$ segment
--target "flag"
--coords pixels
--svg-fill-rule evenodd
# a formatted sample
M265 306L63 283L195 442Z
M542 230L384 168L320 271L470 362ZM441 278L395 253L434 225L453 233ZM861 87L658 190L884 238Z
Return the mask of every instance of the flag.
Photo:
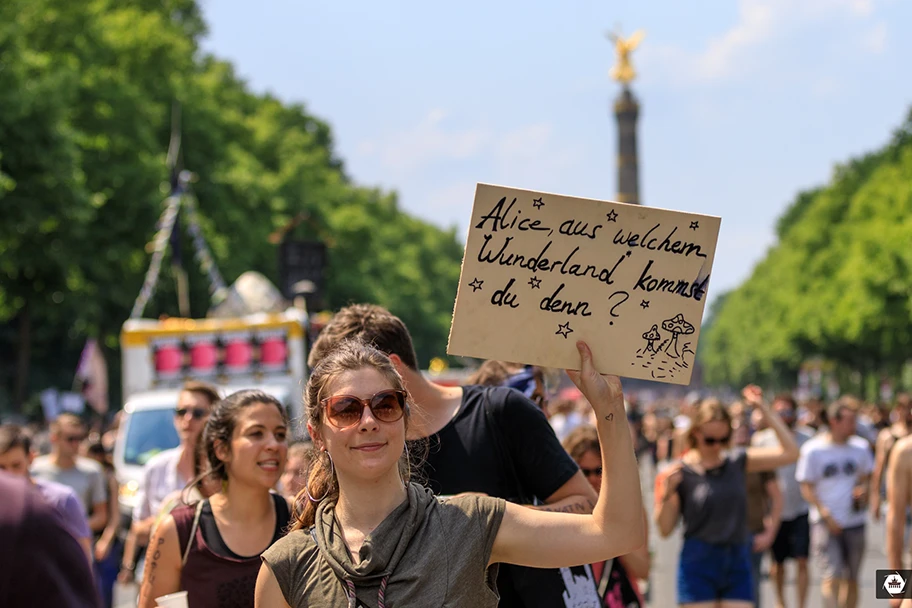
M92 409L100 415L104 415L109 410L108 399L108 375L105 361L96 339L89 339L82 352L76 374L76 381L80 383L82 396Z

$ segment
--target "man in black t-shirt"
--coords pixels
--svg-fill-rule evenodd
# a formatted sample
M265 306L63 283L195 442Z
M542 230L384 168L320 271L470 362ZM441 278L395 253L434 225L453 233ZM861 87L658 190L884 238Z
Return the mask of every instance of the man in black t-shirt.
M420 414L411 418L409 439L428 438L429 452L424 471L430 486L437 494L450 495L465 492L478 492L524 504L537 504L536 509L590 514L598 497L576 464L563 449L542 411L519 391L504 387L488 388L477 386L447 387L434 384L422 375L408 330L401 320L380 306L358 304L341 309L326 326L314 344L307 363L313 367L342 340L358 338L387 353L401 375ZM502 607L563 607L597 608L599 603L589 567L557 569L532 569L503 564L497 577Z

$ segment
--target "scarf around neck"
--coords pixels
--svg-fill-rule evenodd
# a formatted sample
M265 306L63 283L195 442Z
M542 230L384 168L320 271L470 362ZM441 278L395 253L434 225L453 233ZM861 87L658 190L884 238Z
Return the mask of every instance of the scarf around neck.
M355 606L355 588L379 587L378 606L384 607L384 596L387 583L399 565L414 536L424 526L429 507L436 500L430 490L413 483L407 486L407 498L390 513L364 540L359 550L360 563L354 564L343 538L341 527L335 516L335 503L323 500L317 508L314 527L312 533L320 554L346 588L350 606Z

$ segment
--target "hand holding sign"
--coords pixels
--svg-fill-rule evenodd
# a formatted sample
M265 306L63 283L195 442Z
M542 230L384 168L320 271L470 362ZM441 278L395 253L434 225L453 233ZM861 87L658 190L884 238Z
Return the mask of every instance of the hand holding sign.
M576 343L581 362L579 371L569 370L567 372L569 377L586 398L595 410L598 417L612 422L615 416L625 416L625 409L622 386L620 380L617 376L602 376L596 369L593 362L593 357L590 347L581 340Z
M719 218L478 184L447 353L574 369L580 364L574 343L583 338L593 349L599 372L680 384L689 384L720 223Z

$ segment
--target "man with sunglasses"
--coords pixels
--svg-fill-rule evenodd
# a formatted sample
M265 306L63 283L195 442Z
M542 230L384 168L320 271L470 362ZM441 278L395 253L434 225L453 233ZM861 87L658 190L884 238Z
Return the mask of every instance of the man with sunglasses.
M217 389L206 382L189 381L182 386L174 412L174 425L180 440L178 447L159 453L146 463L132 516L133 521L125 546L124 557L119 578L123 583L132 580L135 569L135 548L147 543L163 502L172 493L183 489L198 473L196 451L199 440L214 403L220 399Z
M428 439L429 451L424 469L430 487L441 496L467 492L482 493L525 504L536 502L538 509L590 514L597 499L597 494L559 442L540 407L519 391L506 386L486 387L479 386L449 387L435 384L422 375L409 332L401 320L380 306L357 304L342 309L328 323L312 347L308 362L312 370L325 355L346 339L358 338L386 353L400 374L418 412L412 415L408 439ZM557 607L574 606L582 608L600 605L590 570L585 566L572 569L533 569L501 564L498 577L501 607L508 608L528 606Z
M108 514L107 487L102 467L96 462L78 455L80 444L86 437L86 429L81 419L72 413L62 413L50 426L51 453L34 459L30 468L30 473L33 478L54 482L67 486L73 490L88 520L89 528L93 534L100 534L108 523Z

